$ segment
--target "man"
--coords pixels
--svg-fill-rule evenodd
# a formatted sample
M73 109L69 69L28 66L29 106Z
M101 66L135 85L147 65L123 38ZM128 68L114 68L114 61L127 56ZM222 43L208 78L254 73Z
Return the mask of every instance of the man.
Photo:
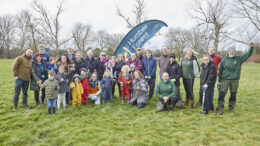
M17 57L14 62L12 68L15 81L15 92L13 98L13 110L16 111L17 109L18 102L21 89L22 89L23 95L23 101L22 101L24 109L29 109L28 104L27 106L27 101L28 93L27 95L29 84L29 82L31 78L31 74L32 62L31 58L32 58L33 51L30 49L28 49L25 54Z
M68 48L67 51L68 56L71 62L74 62L75 60L76 59L72 48Z
M166 110L167 108L171 111L175 110L174 109L174 107L178 100L177 95L177 90L174 84L170 79L169 81L169 77L168 73L164 72L162 76L162 79L159 83L156 88L156 96L158 97L159 101L156 108L157 112L160 112Z
M46 63L50 62L50 56L46 53L45 52L45 48L43 44L39 44L38 47L39 54L41 55L44 63L46 66ZM35 55L32 57L35 58Z
M95 60L93 53L90 49L87 53L87 56L85 58L85 65L89 70L91 74L95 71L96 71L98 63L97 60Z
M236 102L236 98L237 90L239 86L239 82L242 64L250 57L253 51L254 47L254 43L251 42L249 51L240 56L235 54L237 48L233 47L229 47L228 50L228 55L222 59L222 62L220 63L219 70L219 80L218 85L219 89L218 106L217 110L219 115L222 115L224 111L224 103L225 103L224 99L226 94L228 90L228 88L230 89L229 108L229 113L233 113L234 107Z
M137 57L141 62L142 62L142 61L144 57L142 54L142 48L138 48L136 49Z
M162 49L162 53L164 53L160 56L159 61L160 73L159 71L160 75L161 80L162 79L162 75L165 71L166 70L166 66L169 61L168 48L167 47L163 47Z
M147 50L145 54L147 55L145 56L147 57L143 58L142 63L142 67L143 65L142 70L143 74L146 80L147 82L148 80L148 84L150 88L148 96L150 102L151 100L151 99L154 93L154 90L156 77L157 61L152 56L152 52L151 50Z

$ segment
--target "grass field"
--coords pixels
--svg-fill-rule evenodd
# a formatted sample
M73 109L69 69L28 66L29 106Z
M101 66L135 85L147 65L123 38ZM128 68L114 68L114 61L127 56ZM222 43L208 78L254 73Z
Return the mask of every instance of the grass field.
M35 102L33 96L33 92L29 91L28 103L32 110L26 110L21 107L21 95L20 97L18 111L12 111L12 99L14 91L14 82L11 69L12 60L0 60L0 145L260 145L260 75L260 64L243 64L239 90L234 114L228 114L227 109L227 104L225 104L225 113L221 117L212 112L207 116L201 116L198 114L201 108L197 107L193 110L185 109L176 109L175 112L166 112L156 113L155 110L157 100L154 96L152 101L146 108L139 110L126 104L122 105L118 97L116 97L108 104L97 106L91 103L85 107L73 108L69 105L68 109L59 111L54 117L47 114L47 107L35 107ZM195 101L198 101L199 79L196 79L195 86ZM214 103L217 104L217 91L215 95ZM183 87L181 89L182 97L185 97ZM228 101L229 94L225 100Z

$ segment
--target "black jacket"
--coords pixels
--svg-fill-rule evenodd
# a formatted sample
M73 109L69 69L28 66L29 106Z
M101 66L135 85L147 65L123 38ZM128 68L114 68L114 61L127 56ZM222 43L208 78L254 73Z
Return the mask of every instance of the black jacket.
M86 68L87 70L87 67L83 59L80 60L82 61L77 62L75 59L73 62L75 66L75 73L79 74L80 76L80 72L81 68Z
M202 85L206 84L210 85L215 83L216 77L216 69L212 61L211 60L207 66L203 63L201 65L202 69L200 77L200 84Z
M94 70L98 69L97 68L98 63L96 59L94 59L94 57L91 59L87 58L89 57L87 55L85 59L84 62L85 60L85 65L87 68L88 70L89 68L91 75L94 71Z
M115 74L116 71L116 78L118 78L121 71L121 69L123 66L124 64L125 66L125 62L123 61L119 61L121 62L116 62L115 65L114 69L113 69Z
M179 85L178 86L180 85L180 80L179 80L182 75L182 69L179 64L175 61L171 63L170 61L169 61L166 67L166 71L169 75L170 80L171 79L175 79L176 81L175 80L175 85Z
M97 69L96 67L97 74L97 78L98 80L102 80L105 69L105 66L103 62L99 59L97 61Z

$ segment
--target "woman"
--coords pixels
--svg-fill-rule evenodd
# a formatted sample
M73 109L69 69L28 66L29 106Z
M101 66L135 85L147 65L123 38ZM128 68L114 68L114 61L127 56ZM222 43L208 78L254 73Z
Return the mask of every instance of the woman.
M34 90L34 96L36 104L37 106L40 103L39 98L39 93L41 85L42 85L47 78L47 70L44 64L43 59L41 55L42 54L37 53L35 56L35 57L32 64L32 76L30 84L30 89L33 90ZM43 104L45 100L45 88L42 89L41 103Z
M184 57L181 62L182 70L183 83L186 94L186 98L185 105L188 106L189 104L189 108L192 109L194 106L194 95L193 91L194 79L196 77L200 77L200 70L199 65L195 56L195 54L193 50L192 49L188 49L186 53L185 59Z
M137 57L135 53L132 53L131 55L131 59L130 57L126 63L126 65L128 65L131 69L131 71L132 73L137 70L141 71L142 69L142 65L141 60L140 62L138 58L137 60Z
M214 110L213 102L211 97L214 89L214 85L216 80L216 69L213 62L212 61L210 56L208 55L204 55L203 59L203 63L201 65L202 68L200 80L200 97L199 101L202 106L203 94L204 91L205 93L204 102L203 111L205 111L201 114L208 114L209 110Z
M132 93L133 95L129 103L129 105L133 105L131 106L137 105L137 108L140 109L145 107L147 98L146 96L147 92L147 83L144 78L141 72L139 71L135 71L134 74L133 87L133 93Z
M156 95L159 100L158 104L157 102L157 108L156 106L157 112L160 112L165 110L168 109L171 111L173 111L176 104L178 100L177 95L177 90L174 83L173 82L169 80L169 76L167 72L163 73L162 78L156 88Z
M102 80L105 69L105 63L109 61L106 59L106 53L105 52L101 52L101 53L98 59L97 60L97 69L96 67L97 77L98 81L101 81Z
M117 81L118 78L122 68L125 64L125 58L123 54L119 54L117 60L115 64L115 66L113 70L114 70L114 79ZM119 91L119 97L121 97L120 89L120 85L121 84L117 83ZM114 94L114 88L113 90L113 96Z
M93 73L89 81L89 93L88 98L93 101L94 101L95 105L100 105L100 97L102 90L101 84L100 83L97 79L97 77L96 73Z

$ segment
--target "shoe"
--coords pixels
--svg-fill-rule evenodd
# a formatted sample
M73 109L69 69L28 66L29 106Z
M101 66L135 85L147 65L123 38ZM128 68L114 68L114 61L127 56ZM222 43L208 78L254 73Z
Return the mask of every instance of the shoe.
M189 99L187 97L185 101L185 106L188 106L189 104Z
M51 115L51 108L48 108L48 114Z
M188 101L190 102L189 109L193 109L194 107L194 101L192 100Z
M169 108L170 113L171 112L174 112L174 109L173 108Z
M30 109L28 105L26 104L22 106L25 108L23 109L29 110Z
M207 115L208 113L208 111L200 111L200 113L199 114L203 116Z
M124 100L121 100L121 103L124 104Z
M219 115L223 115L224 111L223 108L219 108L218 112L216 113Z
M234 114L233 109L230 108L229 110L229 114L233 114L233 112Z
M13 111L17 111L17 105L13 105Z

